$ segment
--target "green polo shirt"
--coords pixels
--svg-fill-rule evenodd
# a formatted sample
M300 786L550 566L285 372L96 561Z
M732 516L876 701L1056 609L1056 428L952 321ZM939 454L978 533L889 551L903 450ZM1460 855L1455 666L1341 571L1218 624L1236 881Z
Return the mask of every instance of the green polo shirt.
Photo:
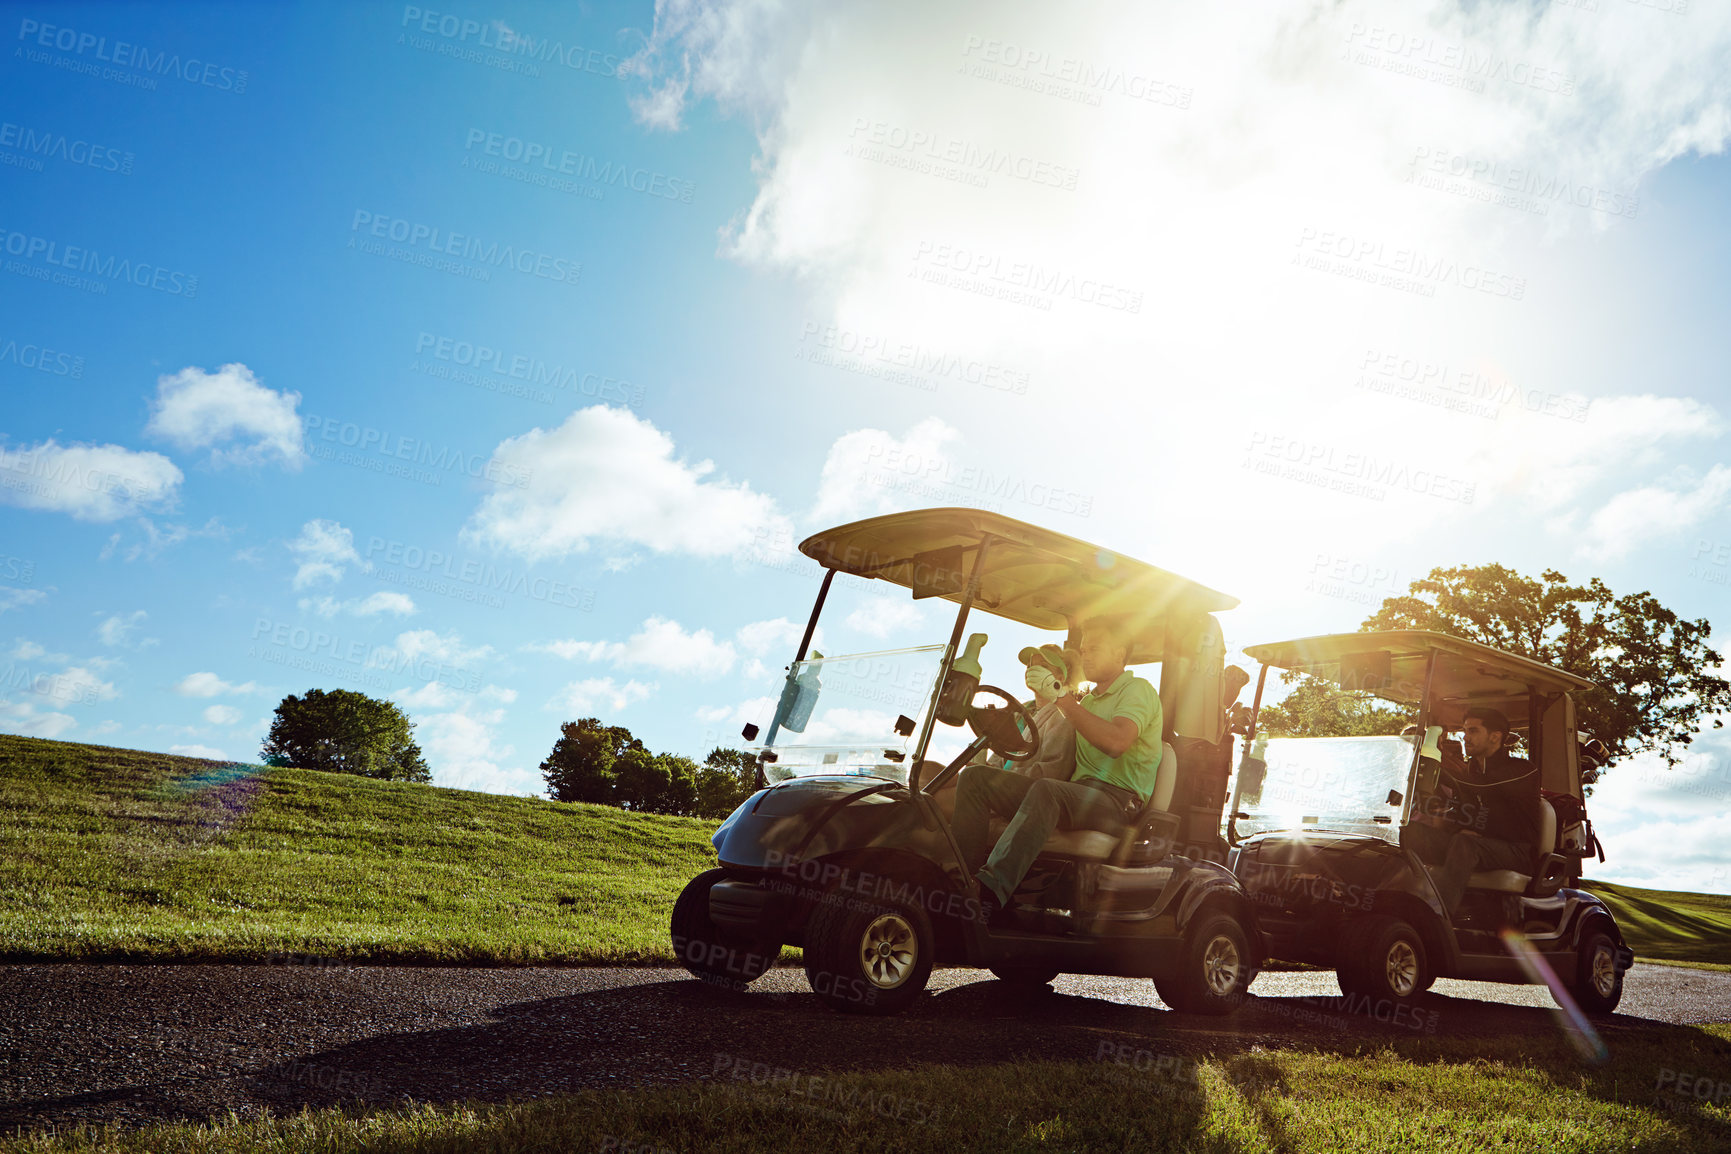
M1162 708L1156 690L1150 682L1126 670L1104 691L1097 688L1080 701L1081 706L1106 721L1128 716L1138 727L1138 737L1119 758L1110 758L1078 732L1076 739L1076 767L1072 780L1077 781L1094 778L1132 790L1145 802L1154 790L1158 766L1162 756Z

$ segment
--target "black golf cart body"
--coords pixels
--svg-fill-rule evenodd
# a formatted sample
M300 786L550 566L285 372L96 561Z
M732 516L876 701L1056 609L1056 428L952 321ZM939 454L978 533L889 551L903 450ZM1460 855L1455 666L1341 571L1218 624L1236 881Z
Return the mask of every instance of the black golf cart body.
M1594 688L1590 682L1542 664L1454 637L1415 630L1320 636L1246 648L1245 653L1263 663L1243 758L1235 778L1228 825L1232 867L1248 890L1269 957L1335 967L1344 991L1400 1001L1421 993L1437 977L1559 985L1588 1012L1610 1012L1621 995L1622 974L1634 960L1609 909L1595 895L1576 888L1583 859L1599 848L1585 815L1574 694ZM1304 672L1409 708L1418 734L1431 724L1458 729L1469 706L1487 706L1505 713L1540 775L1542 828L1531 872L1500 870L1472 874L1461 907L1448 919L1424 862L1400 843L1402 830L1422 802L1418 736L1258 739L1261 701L1269 667ZM1400 944L1399 926L1411 927L1419 945Z
M949 508L887 515L819 532L799 547L824 568L823 584L759 752L762 789L738 808L714 834L719 867L692 882L675 913L675 952L700 977L725 982L751 981L783 944L803 947L813 988L836 1009L881 1013L899 1010L920 993L932 966L990 967L1005 980L1042 984L1060 972L1154 977L1168 1003L1203 1012L1225 1012L1238 1004L1261 959L1242 888L1227 867L1220 818L1231 759L1230 738L1222 744L1220 686L1224 649L1214 612L1235 606L1236 599L1089 543L985 511ZM1123 621L1132 637L1131 665L1158 661L1166 739L1154 797L1119 832L1057 831L1008 905L984 921L975 880L965 874L939 794L989 743L978 735L944 765L927 759L940 713L965 709L980 722L968 679L951 675L971 613L982 611L1075 639L1081 621L1106 614ZM888 583L958 605L948 640L913 649L840 657L809 655L810 642L837 573Z

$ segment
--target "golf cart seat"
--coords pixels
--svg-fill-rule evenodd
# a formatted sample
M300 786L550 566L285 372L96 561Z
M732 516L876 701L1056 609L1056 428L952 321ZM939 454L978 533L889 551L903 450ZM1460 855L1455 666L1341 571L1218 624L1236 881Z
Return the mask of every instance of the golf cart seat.
M1533 880L1533 875L1512 870L1494 870L1471 873L1466 884L1469 889L1486 890L1517 895L1526 893ZM1538 857L1542 858L1554 852L1557 826L1555 810L1547 799L1540 798L1540 828Z
M1177 774L1177 757L1171 745L1164 743L1153 792L1136 814L1117 831L1109 831L1086 829L1056 830L1047 840L1041 850L1041 854L1102 861L1114 860L1151 813L1165 811L1172 801ZM1008 823L994 817L990 825L989 833L994 845Z

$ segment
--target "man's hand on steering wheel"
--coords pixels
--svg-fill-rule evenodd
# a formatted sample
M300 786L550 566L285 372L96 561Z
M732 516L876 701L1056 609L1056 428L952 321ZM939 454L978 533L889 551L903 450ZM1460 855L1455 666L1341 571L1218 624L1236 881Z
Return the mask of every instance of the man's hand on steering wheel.
M988 750L1012 762L1028 761L1038 752L1040 741L1039 732L1031 714L1023 704L1007 692L994 686L980 686L975 693L993 695L1002 700L1008 708L970 705L966 723L976 736L986 739ZM1025 729L1017 726L1019 720Z

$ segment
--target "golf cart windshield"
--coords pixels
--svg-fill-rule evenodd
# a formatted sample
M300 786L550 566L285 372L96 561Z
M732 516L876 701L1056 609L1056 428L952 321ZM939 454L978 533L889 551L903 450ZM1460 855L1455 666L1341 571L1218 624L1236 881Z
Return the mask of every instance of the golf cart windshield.
M764 765L765 776L772 782L794 777L843 774L880 777L906 783L914 748L932 705L947 646L937 644L864 654L815 658L795 663L784 685L773 723L759 749L775 758Z
M1234 810L1244 816L1236 820L1239 836L1276 830L1316 829L1370 835L1396 842L1407 777L1415 754L1410 738L1395 736L1319 738L1277 738L1267 741L1263 756L1267 771L1260 773L1256 758L1246 758L1239 774Z

